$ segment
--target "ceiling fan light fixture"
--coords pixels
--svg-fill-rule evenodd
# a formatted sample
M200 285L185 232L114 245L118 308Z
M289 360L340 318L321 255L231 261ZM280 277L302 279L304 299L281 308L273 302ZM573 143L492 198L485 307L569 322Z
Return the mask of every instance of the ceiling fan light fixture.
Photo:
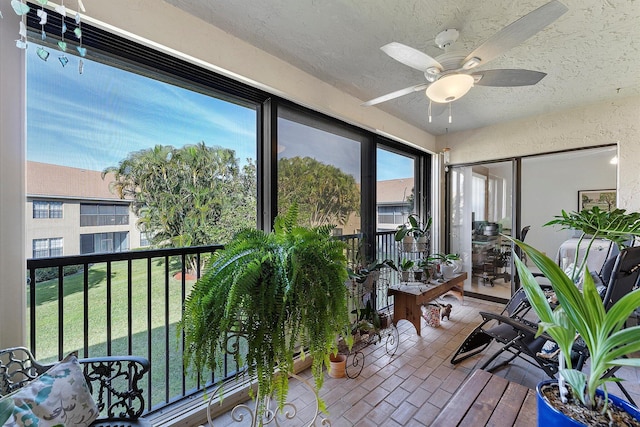
M427 87L426 92L427 97L432 101L438 103L449 103L458 99L465 95L474 85L474 78L467 74L450 74L439 79Z

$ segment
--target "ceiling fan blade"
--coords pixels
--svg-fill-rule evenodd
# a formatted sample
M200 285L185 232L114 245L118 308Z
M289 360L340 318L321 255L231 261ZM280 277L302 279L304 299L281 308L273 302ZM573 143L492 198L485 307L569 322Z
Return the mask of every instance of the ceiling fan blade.
M361 104L361 106L371 106L377 104L409 94L413 92L424 90L429 86L429 82L421 84L395 91L368 101Z
M476 80L474 84L482 86L505 87L525 86L537 84L540 80L546 76L546 73L537 71L517 69L496 69L494 70L487 70L473 73L472 75Z
M483 65L497 56L510 49L522 43L552 23L569 10L566 6L557 0L553 0L515 21L495 34L478 47L465 58L463 64L475 58L480 61L475 65Z
M442 65L432 57L416 49L397 42L392 42L381 47L382 51L394 59L408 66L423 72L425 72L428 68L435 67L441 70L443 69Z

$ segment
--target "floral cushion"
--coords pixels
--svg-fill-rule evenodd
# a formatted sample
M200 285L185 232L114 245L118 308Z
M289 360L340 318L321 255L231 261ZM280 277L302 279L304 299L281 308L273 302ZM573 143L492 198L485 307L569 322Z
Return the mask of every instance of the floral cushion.
M88 426L98 417L99 411L90 393L81 368L75 355L69 355L42 375L12 394L5 397L0 401L0 408L10 407L9 399L13 401L13 410L6 422L5 426L27 426L31 427L66 426Z

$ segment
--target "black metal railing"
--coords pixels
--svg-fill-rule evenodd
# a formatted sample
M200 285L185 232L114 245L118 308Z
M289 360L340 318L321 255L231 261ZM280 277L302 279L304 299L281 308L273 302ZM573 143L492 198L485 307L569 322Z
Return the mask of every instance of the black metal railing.
M202 381L197 375L184 374L182 340L176 329L182 312L183 302L196 278L201 276L205 257L223 247L219 245L210 246L148 250L27 260L28 288L28 332L30 349L42 362L62 359L68 352L77 351L83 357L111 355L144 355L151 363L151 373L148 377L145 400L151 408L164 406L171 401L195 393L200 388ZM207 382L230 376L234 373L224 369L211 377Z
M39 360L46 362L58 360L75 350L82 358L115 355L133 355L144 356L150 361L151 371L145 391L145 400L153 413L178 400L194 395L205 385L233 376L235 372L234 363L224 364L223 368L206 379L184 372L183 341L177 329L184 303L195 280L201 276L205 259L222 245L150 250L139 250L116 253L34 259L27 260L28 286L27 290L29 347ZM375 250L378 260L389 259L397 260L399 254L391 231L376 235ZM361 243L361 235L340 236L347 244L347 255L350 261L354 261Z

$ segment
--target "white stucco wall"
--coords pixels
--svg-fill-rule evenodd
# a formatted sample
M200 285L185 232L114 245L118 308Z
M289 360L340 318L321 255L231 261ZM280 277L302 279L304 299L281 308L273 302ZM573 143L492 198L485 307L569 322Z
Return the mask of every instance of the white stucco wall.
M25 138L25 80L24 51L14 47L20 20L13 11L8 1L1 1L0 10L4 17L0 26L0 255L0 348L24 344L26 328L20 320L26 318L26 306L25 279L26 265L24 256L25 164L24 142Z
M629 97L564 111L552 113L485 128L450 134L437 138L438 150L448 146L451 150L451 164L498 159L509 157L617 143L619 148L618 181L618 207L633 211L640 211L640 173L637 168L640 163L640 97Z

